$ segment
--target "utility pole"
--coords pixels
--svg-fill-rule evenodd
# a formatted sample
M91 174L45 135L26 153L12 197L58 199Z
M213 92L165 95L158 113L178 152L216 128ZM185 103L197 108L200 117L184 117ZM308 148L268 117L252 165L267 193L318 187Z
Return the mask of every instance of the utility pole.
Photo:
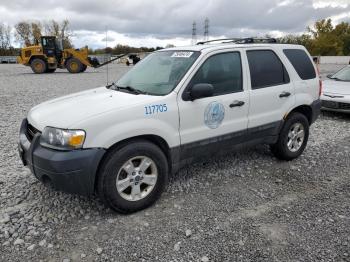
M209 20L210 19L206 18L204 24L204 41L208 41L209 39Z
M196 23L194 20L192 30L192 45L195 45L197 42L197 34L196 27Z

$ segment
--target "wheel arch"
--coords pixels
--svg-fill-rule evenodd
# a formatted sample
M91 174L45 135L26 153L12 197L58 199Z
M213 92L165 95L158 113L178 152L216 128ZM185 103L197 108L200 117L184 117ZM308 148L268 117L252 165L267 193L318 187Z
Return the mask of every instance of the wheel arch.
M289 112L284 118L285 120L291 113L296 112L303 114L308 120L309 124L311 125L313 121L313 110L311 106L309 105L299 105Z
M44 61L46 64L47 62L47 58L43 55L35 55L31 56L28 63L31 64L31 62L35 59L40 59Z
M66 49L68 50L65 50L67 57L65 60L65 66L68 59L74 58L80 61L83 65L90 66L90 67L92 66L88 60L87 57L87 53L85 58L85 56L82 52L71 49Z

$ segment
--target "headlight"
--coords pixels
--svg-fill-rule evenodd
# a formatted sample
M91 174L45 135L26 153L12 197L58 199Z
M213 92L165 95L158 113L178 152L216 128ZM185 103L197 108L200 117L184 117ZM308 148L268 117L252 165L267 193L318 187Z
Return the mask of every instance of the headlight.
M77 149L82 148L85 138L85 131L81 130L68 130L50 127L45 127L43 132L41 136L40 143L43 146L52 148L56 149L65 150Z

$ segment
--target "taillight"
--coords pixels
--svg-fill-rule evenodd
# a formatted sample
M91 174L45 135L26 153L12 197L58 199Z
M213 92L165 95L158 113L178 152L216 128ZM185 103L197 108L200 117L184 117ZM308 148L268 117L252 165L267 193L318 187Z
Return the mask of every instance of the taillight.
M322 94L322 86L323 88L322 81L320 75L320 71L318 65L318 63L316 66L318 78L319 78L319 98Z

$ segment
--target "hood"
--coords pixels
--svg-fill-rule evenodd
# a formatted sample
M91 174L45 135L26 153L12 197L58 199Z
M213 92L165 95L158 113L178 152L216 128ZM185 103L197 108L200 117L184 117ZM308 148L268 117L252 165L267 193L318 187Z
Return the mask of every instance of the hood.
M350 95L350 82L339 81L328 79L330 80L324 80L323 83L323 93L326 94L333 94L346 95Z
M117 110L122 108L144 103L149 100L153 100L154 97L146 95L137 95L108 89L104 87L81 92L51 100L38 105L31 109L28 114L28 121L36 128L41 131L47 126L62 128L69 128L73 125L88 118L113 110Z

